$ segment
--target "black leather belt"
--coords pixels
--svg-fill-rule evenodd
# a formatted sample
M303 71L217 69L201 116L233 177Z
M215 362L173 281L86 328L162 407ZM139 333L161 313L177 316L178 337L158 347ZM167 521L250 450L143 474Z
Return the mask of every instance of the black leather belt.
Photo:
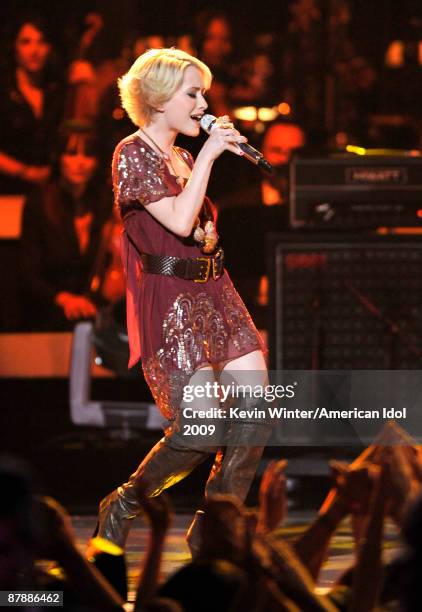
M214 280L220 278L224 271L224 252L221 246L213 256L206 256L194 258L180 258L172 256L164 256L142 253L141 258L143 269L146 273L161 274L169 276L175 276L187 280L192 280L195 282L207 282L211 275Z

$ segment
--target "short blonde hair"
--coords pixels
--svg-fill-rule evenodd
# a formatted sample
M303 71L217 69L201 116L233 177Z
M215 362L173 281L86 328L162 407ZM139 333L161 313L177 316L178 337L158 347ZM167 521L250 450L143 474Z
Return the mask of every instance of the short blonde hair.
M153 115L161 105L169 100L182 84L185 69L189 66L195 66L204 77L206 90L211 85L212 75L208 67L200 60L181 50L173 48L163 49L150 49L137 58L127 73L119 79L118 83L122 105L132 121L136 126L148 125Z

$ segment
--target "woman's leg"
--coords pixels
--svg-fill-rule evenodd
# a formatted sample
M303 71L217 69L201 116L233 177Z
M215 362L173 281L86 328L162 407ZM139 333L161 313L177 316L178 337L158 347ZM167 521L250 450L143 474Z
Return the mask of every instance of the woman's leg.
M262 397L255 397L251 394L246 394L234 402L235 406L254 415L245 419L233 419L230 424L227 440L228 445L217 453L206 487L206 497L218 493L228 493L236 495L242 503L245 500L259 464L264 449L271 432L271 426L266 419L259 416L265 407ZM261 386L265 387L268 383L268 372L262 351L254 351L227 363L220 374L220 385L234 385L237 389L249 384L253 387Z
M264 449L271 432L271 426L263 419L248 420L230 422L230 428L226 437L227 446L218 450L206 485L205 498L217 493L227 493L236 495L241 502L245 500L259 464ZM262 351L255 351L231 361L222 370L219 381L221 385L255 385L264 386L268 384L268 372ZM200 509L196 514L188 530L187 539L192 555L196 556L200 548L200 538L201 525L204 513ZM263 409L263 399L246 396L235 404L241 408L252 411Z
M100 506L98 536L106 539L124 548L132 519L139 515L141 511L136 494L136 486L140 483L141 479L147 481L147 491L150 496L157 496L166 488L171 486L187 476L191 471L208 457L209 452L200 449L197 451L193 449L178 446L174 447L171 442L171 436L165 436L153 447L127 482L123 484L102 500Z
M130 527L132 519L139 515L141 510L137 499L136 488L141 481L145 481L147 485L147 491L150 496L157 496L165 489L171 486L187 476L190 472L207 458L211 452L215 452L216 448L208 446L195 446L195 437L185 438L176 430L173 434L164 436L150 451L127 482L123 484L102 500L100 507L98 536L113 542L122 548L124 547ZM205 381L214 382L215 378L211 366L196 371L189 381L190 385L204 384ZM217 402L205 398L189 403L190 408L206 409L215 406ZM184 404L180 407L183 411Z

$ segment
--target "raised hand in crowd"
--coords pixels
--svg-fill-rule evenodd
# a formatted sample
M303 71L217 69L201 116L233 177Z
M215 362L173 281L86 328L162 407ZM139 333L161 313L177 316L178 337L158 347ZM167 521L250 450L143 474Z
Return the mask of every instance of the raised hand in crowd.
M148 484L144 481L139 481L136 485L136 494L144 514L149 522L150 528L150 532L146 552L140 574L135 604L135 610L141 610L149 602L153 599L158 588L162 554L166 535L172 519L172 512L169 499L166 494L162 494L157 497L149 497L146 492Z
M348 610L350 612L369 612L376 607L381 586L383 566L382 559L382 545L385 514L388 497L389 483L388 475L389 469L385 463L382 467L372 466L371 473L371 492L368 504L366 523L358 544L356 561L353 570L353 581Z
M62 506L54 498L43 496L36 496L33 503L33 507L35 538L34 537L36 554L39 558L52 559L58 559L68 545L73 544L75 537L70 517Z
M389 515L400 529L402 527L410 507L413 503L421 489L421 483L417 477L415 477L415 472L420 466L417 464L418 456L414 451L414 447L404 447L400 445L384 449L383 458L383 464L388 466L387 478L388 478L389 503L387 509Z
M247 532L248 524L243 506L235 496L218 494L211 497L206 502L203 522L201 526L202 530L201 549L198 558L215 559L222 558L222 551L224 551L224 558L231 562L243 565L247 554L246 546L249 541Z
M271 461L263 474L260 485L259 496L259 509L257 529L257 533L265 533L273 531L283 521L287 514L287 506L286 483L285 469L287 464L287 460Z
M340 523L352 510L360 514L367 510L372 488L373 467L368 463L352 468L338 462L331 462L333 485L319 511L317 518L295 542L294 547L297 554L313 577L317 578L321 568L328 555L330 541Z
M369 461L378 466L388 465L387 477L389 481L389 501L387 505L387 512L400 529L402 525L408 509L420 491L422 483L422 456L416 442L401 428L394 421L390 421L385 426L373 444L367 449L353 462L352 466L357 466L363 461Z
M84 558L77 549L69 516L62 506L56 501L48 497L37 497L34 501L33 513L34 523L37 527L34 540L35 558L55 560L64 571L66 576L66 584L72 593L63 593L75 601L89 606L89 609L112 610L123 610L124 602L108 582L95 567Z
M267 533L256 533L257 523L252 516L236 498L228 495L215 495L206 502L203 526L203 543L199 560L223 559L236 565L247 573L248 579L247 586L243 588L233 608L236 612L247 609L260 611L287 610L334 611L334 607L329 602L314 594L315 584L304 566L296 556L290 546ZM266 486L277 481L271 466L266 478Z

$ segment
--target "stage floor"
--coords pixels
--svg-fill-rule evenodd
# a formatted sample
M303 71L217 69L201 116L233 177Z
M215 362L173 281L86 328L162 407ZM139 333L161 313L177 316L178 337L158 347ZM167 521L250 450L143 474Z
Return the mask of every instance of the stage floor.
M353 564L354 556L354 545L348 519L341 524L331 543L329 556L323 568L318 585L318 591L322 593L331 587L342 573ZM189 514L175 514L166 541L162 563L162 580L190 561L190 554L185 539L185 532L193 516ZM148 538L148 527L142 519L135 522L129 536L127 551L129 590L129 601L133 600L140 569ZM302 513L296 511L292 513L279 533L288 540L294 539L313 518L315 514L310 512ZM72 519L76 534L78 547L81 552L85 551L87 541L94 529L96 522L96 516L80 516L74 515ZM384 560L390 559L399 551L399 542L396 529L392 523L388 521L385 529Z

